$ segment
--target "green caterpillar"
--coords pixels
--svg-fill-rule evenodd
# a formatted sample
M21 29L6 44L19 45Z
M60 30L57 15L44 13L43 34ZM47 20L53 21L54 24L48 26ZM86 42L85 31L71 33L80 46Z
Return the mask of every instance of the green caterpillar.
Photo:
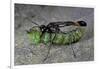
M68 44L71 44L76 42L79 41L82 37L84 35L84 31L86 30L84 28L78 27L78 28L76 28L76 29L68 32L61 33L60 31L59 33L52 33L50 34L50 33L46 32L42 35L42 33L39 27L34 27L31 29L31 32L28 33L28 36L29 38L33 44L45 43L44 44L52 43L52 44L56 44L56 45L68 45ZM42 35L42 36L41 35Z

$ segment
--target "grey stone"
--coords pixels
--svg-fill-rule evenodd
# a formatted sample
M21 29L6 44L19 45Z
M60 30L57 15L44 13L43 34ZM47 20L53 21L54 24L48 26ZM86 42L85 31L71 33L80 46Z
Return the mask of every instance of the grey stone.
M68 7L50 6L35 5L21 4L15 4L15 48L14 61L15 65L21 65L38 64L55 63L70 62L87 61L93 61L94 59L94 26L94 10L93 8L89 8L73 7ZM58 21L73 21L82 20L87 22L86 32L84 36L79 42L69 45L62 46L58 46L52 45L50 51L46 60L44 61L47 55L49 47L43 44L36 46L30 43L29 38L28 40L27 34L25 30L27 30L31 28L32 26L36 26L32 23L26 18L29 18L40 25L45 24L46 26L49 22ZM76 59L73 55L72 47L76 55ZM67 28L68 31L73 28L71 27ZM66 31L66 28L63 28L61 29Z

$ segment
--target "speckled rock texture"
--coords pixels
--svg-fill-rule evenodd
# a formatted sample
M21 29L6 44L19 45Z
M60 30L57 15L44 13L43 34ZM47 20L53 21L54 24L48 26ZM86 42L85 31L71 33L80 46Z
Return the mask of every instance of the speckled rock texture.
M71 62L88 61L93 61L94 59L94 9L92 8L73 7L69 7L51 6L40 5L20 4L15 4L15 8L14 12L15 16L14 16L15 21L14 26L15 24L14 31L15 29L14 35L15 33L15 38L14 55L14 64L17 65L26 65L39 64L56 63ZM75 21L82 20L87 22L87 25L85 34L79 42L69 45L59 46L55 45L47 46L41 43L40 45L36 46L34 44L30 43L30 41L27 36L26 30L28 30L32 27L36 25L32 23L31 20L37 23L40 25L45 24L43 25L47 25L49 22L64 21ZM71 27L64 30L69 30L73 28L74 27ZM73 55L73 49L76 56L75 58ZM48 52L49 48L50 50L48 54ZM29 18L30 20L28 20Z

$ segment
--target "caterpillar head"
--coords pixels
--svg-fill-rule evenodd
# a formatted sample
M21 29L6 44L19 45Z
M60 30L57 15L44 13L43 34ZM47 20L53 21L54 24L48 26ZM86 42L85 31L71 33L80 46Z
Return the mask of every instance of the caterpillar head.
M87 26L87 23L84 21L77 21L77 23L81 26Z

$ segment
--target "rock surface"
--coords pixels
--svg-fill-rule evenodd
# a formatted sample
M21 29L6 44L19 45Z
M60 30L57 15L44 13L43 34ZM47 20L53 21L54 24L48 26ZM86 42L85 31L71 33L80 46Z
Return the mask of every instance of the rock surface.
M15 4L15 45L14 64L17 65L21 65L38 64L55 63L70 62L87 61L93 61L94 59L94 10L93 8L89 8L73 7L63 7L53 6L37 5L19 4ZM47 58L46 57L48 52L49 48L49 47L43 44L36 46L30 43L30 42L27 36L26 30L28 30L32 27L35 26L32 22L27 19L29 18L33 21L39 24L40 25L45 24L46 26L49 22L60 21L73 21L82 20L87 22L86 32L83 38L78 42L70 45L60 46L56 46L52 45L50 49L50 51ZM74 50L76 57L73 56L73 51ZM67 30L71 29L72 28L68 28ZM45 58L47 59L45 60L44 60ZM73 50L72 49L73 47Z

